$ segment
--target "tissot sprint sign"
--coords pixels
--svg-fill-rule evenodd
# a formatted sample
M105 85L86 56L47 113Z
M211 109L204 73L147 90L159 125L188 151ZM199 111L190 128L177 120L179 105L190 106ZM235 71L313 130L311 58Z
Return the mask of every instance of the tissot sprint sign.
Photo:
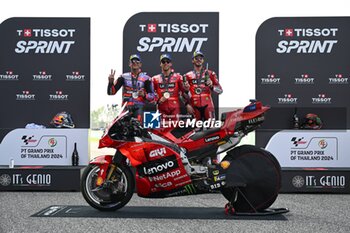
M164 13L158 12L149 12L145 13L139 13L131 17L125 25L123 35L123 66L124 72L128 72L130 69L128 65L128 59L131 54L140 54L143 64L142 68L150 77L160 73L160 54L167 53L171 55L175 72L183 74L193 69L192 60L192 55L194 51L201 50L205 55L205 66L208 62L208 68L219 74L218 57L219 45L218 41L219 33L219 13L215 12L168 12ZM214 106L218 107L218 99L216 95L213 95Z
M80 156L80 164L87 164L88 148L88 130L90 123L90 18L10 18L0 24L1 37L0 42L0 94L2 113L0 117L0 165L8 165L12 162L16 165L71 165L71 155L74 148L74 143L77 143L77 149ZM63 111L68 112L72 117L76 128L70 129L48 129L51 120L56 114ZM25 128L29 123L33 127ZM36 127L37 124L47 128Z
M350 167L350 162L348 154L349 147L350 103L349 79L350 75L350 17L289 17L287 18L272 18L266 21L259 27L256 37L256 98L272 107L261 129L257 130L256 136L258 145L272 151L283 167ZM311 113L316 114L321 118L323 125L321 130L299 130L287 131L293 128L293 115L297 112L301 125L306 114Z
M256 90L257 98L273 107L300 108L314 107L319 108L346 107L350 112L350 105L348 100L350 96L349 85L350 68L348 64L350 57L349 51L350 47L350 32L349 28L350 22L350 18L346 17L332 18L273 18L266 21L261 25L257 33L256 42ZM349 125L349 118L346 123Z

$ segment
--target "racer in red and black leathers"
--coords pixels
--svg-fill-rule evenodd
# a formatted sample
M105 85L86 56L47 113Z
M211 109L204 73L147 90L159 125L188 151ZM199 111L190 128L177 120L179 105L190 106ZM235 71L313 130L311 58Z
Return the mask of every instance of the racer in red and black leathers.
M204 55L201 51L197 51L193 53L192 62L194 66L194 70L190 71L184 75L184 78L189 85L190 86L188 95L190 99L190 105L186 106L188 113L194 115L197 120L206 120L210 118L215 118L215 109L212 98L211 94L213 92L220 95L223 91L221 86L218 81L216 73L213 71L203 67L204 59Z
M177 120L179 119L180 109L180 101L185 101L183 94L185 90L182 77L180 74L174 72L172 68L172 60L170 54L162 54L160 57L160 65L162 73L152 77L152 81L155 93L155 99L157 104L157 108L162 115L162 117L166 117L166 119Z
M126 101L127 105L127 109L133 114L133 117L137 118L142 123L143 109L146 102L150 102L154 100L154 94L152 86L151 79L147 74L141 71L141 67L142 65L140 56L136 54L132 54L129 59L129 67L131 68L131 72L125 73L119 76L117 80L114 80L115 70L111 70L111 73L108 78L109 80L107 91L108 95L113 95L117 93L121 87L123 87L122 98L123 105Z

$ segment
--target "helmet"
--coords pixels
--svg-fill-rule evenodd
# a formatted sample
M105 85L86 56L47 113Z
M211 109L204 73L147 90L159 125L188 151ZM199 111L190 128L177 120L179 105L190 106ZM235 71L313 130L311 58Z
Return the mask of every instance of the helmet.
M198 56L200 56L204 57L204 53L200 51L195 51L193 54L192 59L193 59Z
M129 61L131 61L135 59L141 62L141 58L140 55L136 54L132 54L131 56L130 54Z
M73 122L73 120L70 114L64 111L56 114L51 121L50 124L52 126L55 128L74 128L75 126Z
M316 114L310 113L306 115L301 126L302 129L321 129L323 124L321 120Z
M170 55L171 54L162 54L160 57L160 61L164 60L162 59L167 59L171 61L172 61L172 59Z

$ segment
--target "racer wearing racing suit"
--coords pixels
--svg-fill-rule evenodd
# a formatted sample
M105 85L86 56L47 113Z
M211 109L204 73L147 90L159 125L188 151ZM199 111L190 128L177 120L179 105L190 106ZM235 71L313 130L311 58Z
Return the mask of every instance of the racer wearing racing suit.
M189 90L188 94L190 99L190 104L186 106L188 113L194 115L197 120L206 120L210 118L215 118L215 110L211 94L213 93L220 94L224 91L218 81L216 73L213 71L203 67L204 59L204 54L200 51L195 51L192 57L192 61L194 68L193 70L188 72L184 75L184 79L189 83Z
M172 57L168 54L162 54L160 57L161 74L156 75L152 77L152 81L155 93L156 94L155 99L157 104L157 108L164 118L172 120L178 120L180 112L180 101L185 101L183 94L187 88L184 85L182 77L179 73L175 73L172 67ZM186 90L188 91L189 86Z
M121 75L114 81L115 70L111 70L111 72L108 78L109 82L108 81L107 95L114 95L118 92L121 87L123 87L122 94L122 104L127 103L126 108L132 113L133 117L137 118L142 123L143 108L146 102L150 102L154 100L154 94L152 86L151 79L145 72L141 72L142 63L140 56L136 54L132 54L129 59L129 66L132 72L128 72Z

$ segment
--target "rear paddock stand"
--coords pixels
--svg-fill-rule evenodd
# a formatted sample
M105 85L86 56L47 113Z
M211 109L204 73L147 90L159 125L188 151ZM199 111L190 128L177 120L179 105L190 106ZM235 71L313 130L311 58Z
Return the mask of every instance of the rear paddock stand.
M232 187L234 194L232 198L225 206L225 213L226 215L243 216L265 216L282 214L290 212L288 208L268 208L264 210L259 211L255 209L251 203L246 197L240 189L239 187ZM238 194L242 194L241 195L249 206L251 207L253 211L251 212L239 212L234 209L233 203L237 200Z

